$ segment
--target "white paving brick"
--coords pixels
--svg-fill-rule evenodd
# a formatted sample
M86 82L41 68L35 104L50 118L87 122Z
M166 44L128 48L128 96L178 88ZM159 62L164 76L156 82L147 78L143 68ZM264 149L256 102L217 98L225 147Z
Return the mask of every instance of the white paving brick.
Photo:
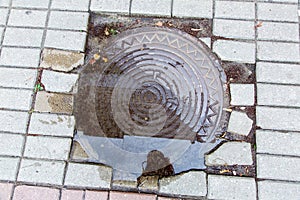
M255 44L253 43L235 41L219 40L217 40L213 45L213 51L219 55L222 60L249 63L255 63Z
M273 61L292 62L300 62L300 57L299 44L297 43L293 43L273 42L268 42L258 41L257 44L257 56L259 60Z
M0 131L5 131L17 133L26 133L26 129L28 117L28 113L26 112L8 111L0 110L0 122L1 120L0 127Z
M8 87L23 88L32 89L34 86L37 74L37 71L34 69L22 69L10 68L6 68L2 67L0 70L0 78L1 76L0 82L0 86L4 87Z
M300 198L300 184L298 183L280 182L264 180L265 181L259 181L258 184L258 196L259 200L280 200L284 199L295 200L299 200Z
M2 38L2 35L4 31L4 27L0 27L0 38Z
M54 159L59 160L67 160L68 158L69 153L71 144L71 139L65 138L44 137L38 136L27 136L27 138L25 150L24 155L25 157L38 158Z
M258 27L257 30L257 39L260 40L271 40L286 41L290 41L299 42L299 24L291 23L285 23L267 22L263 22L261 27Z
M113 12L120 13L129 14L129 12L130 0L117 0L113 1L116 3L111 3L111 0L92 0L90 9L95 12Z
M10 134L2 133L0 131L0 139L1 143L0 148L0 155L15 156L21 156L24 139L23 135Z
M227 131L230 132L241 135L247 136L250 132L252 128L253 121L248 117L246 113L244 113L236 111L232 111L229 122Z
M222 18L241 19L254 19L255 17L255 3L253 2L243 2L225 1L215 1L215 17L218 18Z
M11 0L1 0L0 2L0 6L8 7L10 3Z
M52 4L51 7L52 9L69 10L84 11L88 11L89 9L89 0L63 0L65 1L57 0L52 0Z
M258 126L264 129L284 130L291 131L300 131L300 122L299 124L300 118L300 109L286 108L281 108L267 107L257 106L256 109L257 126Z
M9 109L25 110L29 110L31 106L31 103L33 91L29 90L15 89L10 89L0 88L0 108Z
M40 183L53 184L61 185L63 180L63 176L64 172L65 164L64 162L54 161L42 161L26 159L22 159L19 174L17 180L20 181L36 183Z
M258 105L282 106L293 107L300 107L300 86L289 86L283 85L263 84L257 84L257 99Z
M19 162L19 158L12 158L4 157L0 157L0 180L9 181L15 181L16 178L17 168Z
M40 47L42 42L43 30L35 29L14 28L7 28L5 33L5 37L3 43L3 45L17 46L32 47Z
M40 50L38 49L33 49L15 48L3 47L1 53L0 61L0 65L9 66L28 67L38 67L39 63L40 54Z
M214 35L228 38L245 39L250 39L254 40L255 36L254 23L253 21L248 21L232 20L218 19L214 19L213 32Z
M34 8L48 8L49 0L13 0L12 3L12 7L17 7Z
M300 156L300 133L296 132L287 132L269 131L257 130L256 132L256 136L257 152L260 153L276 154L283 155Z
M56 92L63 92L65 93L72 92L76 83L78 78L78 74L69 74L58 72L51 71L47 70L44 70L42 76L42 83L44 84L45 88L47 91Z
M257 3L257 15L259 20L264 20L281 21L298 22L298 16L297 11L298 7L297 5L289 4L284 4L266 3Z
M73 116L61 115L53 114L37 113L33 113L32 115L30 124L29 129L29 133L31 134L35 134L46 135L55 136L72 137L74 132L75 120Z
M8 25L13 26L18 26L37 27L45 27L47 12L48 11L30 10L24 10L12 9L10 15L8 23Z
M72 186L90 187L97 188L110 188L110 185L112 173L112 169L108 167L104 166L97 165L83 164L73 163L69 163L65 180L65 185Z
M68 50L82 51L83 52L85 48L86 34L87 33L80 32L60 31L52 30L48 30L45 42L45 47L55 48L59 49Z
M87 27L89 15L88 13L76 12L56 11L51 11L48 26L50 28L66 29L73 30L82 30L86 31L87 29Z
M6 23L8 11L8 9L4 8L0 8L0 25L5 25Z
M290 3L298 3L298 0L270 0L272 1L268 0L258 0L258 2L275 2Z
M300 176L297 176L298 173L299 175L300 158L294 157L273 156L269 155L257 154L257 177L259 178L266 179L281 180L296 181L300 181Z
M230 84L231 106L232 105L239 105L250 106L254 105L255 101L255 97L254 84Z
M240 177L221 176L219 175L209 175L208 178L208 193L207 197L210 199L215 199L230 200L234 199L249 200L256 200L256 185L255 180L254 178Z
M256 66L256 74L257 82L272 83L295 84L300 84L300 65L287 64L262 62L258 62Z
M171 0L163 0L159 1L155 0L133 0L132 2L131 9L131 13L134 14L154 15L165 16L171 16Z
M212 18L213 16L213 1L211 0L200 0L202 1L196 0L174 0L173 3L173 16L178 17L188 17L207 18Z

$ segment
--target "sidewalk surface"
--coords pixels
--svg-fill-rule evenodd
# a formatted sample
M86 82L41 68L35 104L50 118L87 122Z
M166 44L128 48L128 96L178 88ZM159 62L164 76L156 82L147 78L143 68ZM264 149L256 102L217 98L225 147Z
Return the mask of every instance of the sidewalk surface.
M299 13L298 0L144 0L0 0L0 200L32 200L36 199L63 200L109 200L166 200L187 198L198 199L229 199L251 200L300 199L300 58L299 35ZM231 94L231 106L256 107L256 119L249 119L245 113L232 111L228 129L246 137L254 125L255 129L255 145L245 142L235 141L227 142L207 158L206 163L215 166L238 165L242 166L256 164L256 177L241 176L234 174L215 175L200 171L191 171L174 177L164 178L149 192L132 190L129 192L112 181L112 171L109 167L72 160L70 156L75 125L75 118L72 114L73 106L73 98L72 94L76 93L76 84L78 74L71 70L79 65L83 65L84 59L89 17L91 12L102 13L107 15L144 16L208 19L212 21L212 31L215 38L200 38L224 61L233 61L253 66L255 70L256 83L229 83ZM252 157L253 150L256 156ZM51 63L55 59L56 64Z

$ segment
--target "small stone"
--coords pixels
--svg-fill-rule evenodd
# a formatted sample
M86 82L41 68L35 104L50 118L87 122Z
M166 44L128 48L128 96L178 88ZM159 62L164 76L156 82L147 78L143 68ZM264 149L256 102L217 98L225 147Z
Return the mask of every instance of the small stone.
M252 128L253 121L248 117L246 113L239 112L235 111L233 111L230 116L229 124L228 127L227 131L233 133L241 135L246 136L248 135Z
M40 65L41 68L51 68L54 70L59 71L68 72L79 66L84 64L84 55L83 53L79 53L68 51L49 49L44 49L42 57L42 61Z
M251 148L251 144L250 143L242 142L228 142L223 144L218 148L218 149L210 154L205 156L205 161L206 165L210 166L219 165L252 165L253 163Z

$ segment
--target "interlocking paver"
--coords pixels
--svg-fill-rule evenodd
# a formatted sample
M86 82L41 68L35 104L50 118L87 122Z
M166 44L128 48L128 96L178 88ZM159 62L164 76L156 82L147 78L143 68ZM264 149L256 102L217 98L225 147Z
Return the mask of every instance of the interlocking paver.
M284 4L266 3L262 3L258 2L257 5L257 15L259 20L264 20L281 21L298 22L298 16L297 12L298 6L294 4Z
M280 106L295 107L300 107L300 86L290 86L284 85L264 84L257 84L257 99L258 105Z
M0 65L9 66L26 67L30 67L34 68L38 67L40 55L40 51L39 49L19 48L3 47L1 53L0 61Z
M7 183L0 183L0 199L3 200L9 200L11 197L12 190L13 188L13 184Z
M50 28L66 29L73 30L81 30L86 31L87 29L87 27L89 15L88 13L76 12L56 11L51 11L48 26Z
M11 181L15 181L16 177L17 169L19 161L19 158L5 157L0 157L0 180Z
M0 2L0 6L8 7L10 5L10 1L12 0L1 0Z
M40 47L42 42L43 30L35 29L14 28L7 28L5 32L5 36L3 41L3 45L17 46L32 47Z
M118 0L114 2L116 3L111 3L111 1L109 0L92 0L91 3L91 8L90 6L91 11L98 12L113 12L118 13L129 14L129 12L130 0Z
M69 74L51 71L49 70L44 70L42 76L42 83L44 84L46 91L55 92L60 92L69 93L73 91L77 80L78 78L78 74Z
M116 192L110 192L110 200L156 200L156 195L148 194L140 194L132 193Z
M222 18L241 19L255 19L255 3L253 2L245 2L225 1L215 1L215 17L218 18Z
M261 106L257 106L256 109L257 126L258 126L264 129L268 129L294 131L299 131L300 129L300 122L299 124L300 118L300 109L286 108L266 107Z
M14 197L13 195L13 200L35 200L33 199L40 200L59 200L59 191L58 189L43 187L32 186L20 185L15 188Z
M254 40L255 38L254 22L252 21L231 20L221 19L214 19L213 32L214 35L228 38L243 39L250 39Z
M8 9L4 8L0 8L0 25L5 25L6 23L8 11Z
M63 0L65 1L57 0L52 0L51 8L53 9L66 10L86 11L88 11L89 7L89 1L91 0Z
M295 200L299 200L300 198L300 184L296 183L282 182L270 181L266 180L264 181L258 181L258 196L259 200L280 200L284 199Z
M233 133L246 136L249 134L252 128L253 121L248 117L246 113L238 112L237 111L233 111L230 116L230 118L227 131Z
M27 138L25 150L24 155L25 157L38 158L54 159L59 160L64 160L68 159L71 143L71 139L65 138L44 137L38 136L27 136Z
M29 8L44 8L44 9L48 8L49 0L42 0L44 1L38 0L13 0L12 3L12 7L16 7Z
M33 113L32 115L30 124L29 129L29 133L31 134L35 134L46 135L55 136L72 137L73 135L74 128L75 124L75 120L73 116L62 115L52 114Z
M250 106L254 105L255 102L254 95L255 97L254 84L230 84L231 103L231 105L239 105Z
M297 43L290 43L276 42L272 42L258 41L257 44L257 56L259 60L273 61L292 62L300 62L300 57L299 44Z
M26 10L12 9L10 15L8 22L8 25L13 26L18 26L37 27L45 27L46 19L47 15L47 11L33 10Z
M61 49L66 50L84 51L85 47L86 35L86 33L82 32L59 31L55 30L48 30L45 42L45 47Z
M0 148L0 155L15 156L21 156L24 139L25 138L21 135L11 134L1 133L0 131L0 139L1 143Z
M281 132L275 131L257 130L256 133L256 138L257 152L259 153L276 154L281 155L300 156L300 133L296 132Z
M221 40L217 40L213 45L213 51L218 54L221 59L223 60L230 61L234 61L248 63L255 63L255 45L254 43L246 42L235 41Z
M108 198L108 192L104 191L92 191L86 190L85 195L85 200L107 200Z
M6 68L2 67L0 71L0 78L1 76L0 82L0 86L3 87L8 87L21 88L32 89L34 86L37 74L37 71L34 69L22 69L10 68Z
M11 111L0 110L0 120L1 122L0 127L0 131L4 131L18 133L26 133L26 129L28 117L28 113L27 112L23 112Z
M65 185L72 186L78 186L96 188L110 188L110 185L112 173L112 169L108 167L104 166L87 164L71 163L69 163L65 180Z
M270 83L274 83L293 84L300 84L300 65L291 64L275 63L262 62L258 62L256 66L256 74L257 82Z
M215 175L208 175L208 198L211 199L216 199L229 200L236 199L251 200L255 200L256 198L256 185L255 180L254 178L240 177L221 176Z
M62 184L65 165L65 163L64 162L56 161L42 161L26 159L22 159L19 174L17 180L20 181L36 183L40 183L53 184L60 185Z
M83 198L84 196L84 191L82 190L74 190L66 189L62 189L61 200L84 200ZM85 200L88 200L86 198L85 198Z
M152 15L167 16L171 16L171 0L163 0L159 1L155 0L132 0L131 10L131 14L135 14Z
M205 18L212 18L213 16L213 1L211 0L200 0L202 1L196 0L174 0L173 3L173 16L178 17L186 17Z
M12 89L0 88L0 108L9 109L28 110L30 110L33 91L29 90L17 89Z
M159 192L161 193L174 194L178 195L199 196L205 196L207 193L206 177L206 173L204 172L198 172L192 171L183 174L171 177L164 178L159 181L159 187L160 185Z
M279 180L296 181L300 181L300 177L295 174L299 174L300 158L293 157L289 157L277 156L269 155L257 154L257 176L258 178L267 179Z

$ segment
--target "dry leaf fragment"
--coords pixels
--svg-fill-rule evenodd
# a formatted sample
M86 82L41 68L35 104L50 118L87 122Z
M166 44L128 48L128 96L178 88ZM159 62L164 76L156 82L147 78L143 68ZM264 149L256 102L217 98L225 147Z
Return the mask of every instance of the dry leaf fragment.
M227 169L225 170L221 170L220 172L221 174L225 173L229 173L231 171Z
M255 28L261 27L263 23L264 22L260 21L255 25Z
M233 110L229 108L223 108L223 110L228 112L232 112Z
M99 60L100 59L100 55L98 54L94 54L93 57L95 60Z
M191 31L201 31L201 29L199 28L191 28Z
M102 59L106 64L108 62L108 58L104 57Z
M96 61L93 57L89 62L89 63L93 65Z
M108 36L110 34L108 28L106 27L104 31L105 35Z
M155 25L160 27L163 26L163 22L159 21L155 23Z

